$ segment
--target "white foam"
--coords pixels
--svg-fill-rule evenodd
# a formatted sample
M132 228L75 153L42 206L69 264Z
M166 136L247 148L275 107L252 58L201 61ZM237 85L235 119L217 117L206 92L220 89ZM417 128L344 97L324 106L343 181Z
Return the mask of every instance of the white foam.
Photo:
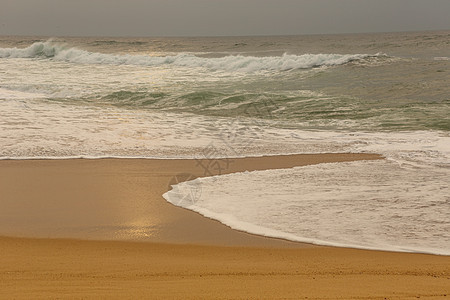
M169 56L122 55L116 55L91 52L74 48L70 48L60 44L49 41L36 43L26 48L0 48L0 58L50 58L54 60L74 63L89 64L135 65L146 66L158 66L167 65L196 68L200 67L212 70L235 71L253 72L258 71L281 71L295 69L309 69L315 67L341 65L353 61L363 60L372 57L384 57L387 55L379 53L374 55L366 54L315 54L293 55L285 54L281 56L259 57L236 55L230 55L218 58L205 58L185 53Z
M449 200L450 188L448 184L450 169L405 169L390 161L382 161L366 161L299 167L292 169L249 172L204 178L176 185L174 189L164 194L164 198L176 205L199 212L203 215L217 220L233 228L255 234L317 244L393 251L430 253L446 255L450 255L450 217ZM200 190L195 197L187 197L193 189Z
M450 59L450 57L434 57L434 60L441 61L449 61Z
M0 137L0 157L8 159L34 157L47 158L70 157L112 157L195 158L201 156L219 158L300 153L362 152L379 153L403 166L411 166L450 167L450 136L448 132L432 131L397 132L346 132L291 130L271 127L271 121L258 122L253 119L231 119L201 116L190 114L180 114L149 111L124 110L119 108L83 105L66 105L58 103L31 100L27 101L10 99L2 103L1 117L2 133Z
M231 157L279 153L279 144L272 142L280 134L280 130L268 130L264 133L259 131L258 126L251 123L251 121L201 117L190 114L178 114L148 111L125 110L111 107L68 105L53 102L9 100L2 103L0 114L1 125L0 146L0 157L5 159L34 158L89 157L142 157L165 158L194 158ZM294 152L303 150L307 152L317 151L321 152L331 150L339 146L328 144L316 146L299 141L283 148L287 151ZM240 135L233 139L229 136L235 136L238 131Z
M450 203L448 179L450 175L450 136L448 132L434 131L390 132L343 132L291 130L290 135L303 145L312 145L313 153L335 151L319 151L320 145L331 142L342 151L381 153L387 159L382 161L326 164L284 170L275 170L210 177L176 185L174 189L164 195L168 201L219 221L233 228L261 235L317 244L395 251L417 252L450 255L450 222ZM288 139L289 133L281 130L278 137L280 149ZM192 189L190 184L201 190L199 198L186 197Z

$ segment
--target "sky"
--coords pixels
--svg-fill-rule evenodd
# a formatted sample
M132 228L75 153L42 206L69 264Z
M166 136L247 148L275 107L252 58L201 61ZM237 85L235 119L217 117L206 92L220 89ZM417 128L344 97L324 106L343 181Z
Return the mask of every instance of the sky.
M0 35L86 36L231 36L316 34L412 31L450 29L450 0L0 0Z

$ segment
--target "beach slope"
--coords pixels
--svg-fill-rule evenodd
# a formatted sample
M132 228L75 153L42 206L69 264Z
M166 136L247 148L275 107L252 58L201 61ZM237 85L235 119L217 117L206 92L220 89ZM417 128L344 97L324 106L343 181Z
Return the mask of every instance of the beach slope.
M160 196L169 189L175 177L192 176L205 176L215 172L226 173L289 167L320 163L382 158L378 155L366 154L312 154L303 155L234 159L224 170L204 170L208 161L135 159L13 160L0 161L0 236L0 282L1 298L181 298L185 299L212 298L298 298L321 299L349 298L382 299L447 298L450 293L450 258L446 256L361 250L317 246L261 237L233 230L218 222L172 205Z

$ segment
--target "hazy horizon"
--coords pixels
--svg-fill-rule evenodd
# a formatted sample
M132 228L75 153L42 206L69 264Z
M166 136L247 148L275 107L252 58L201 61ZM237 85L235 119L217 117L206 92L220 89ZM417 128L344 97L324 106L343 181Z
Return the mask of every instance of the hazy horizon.
M13 37L29 37L56 38L65 38L63 37L72 38L217 38L229 38L250 37L280 37L287 36L285 37L294 36L316 36L325 35L323 36L332 35L359 35L371 34L375 35L378 34L401 33L436 32L441 32L450 31L450 29L432 29L428 30L397 31L359 32L326 33L317 33L295 34L272 34L268 35L264 34L242 35L186 35L182 36L178 35L149 35L145 36L107 35L45 35L34 35L20 34L0 35L6 37L10 36Z
M271 36L399 32L433 31L450 30L450 21L448 14L450 7L450 1L442 0L431 0L426 2L419 0L343 0L339 1L331 0L281 0L276 2L267 0L227 1L211 0L156 0L151 2L142 0L123 1L119 0L70 1L66 0L1 0L2 6L0 13L0 35L36 36L137 37L197 37L220 36Z

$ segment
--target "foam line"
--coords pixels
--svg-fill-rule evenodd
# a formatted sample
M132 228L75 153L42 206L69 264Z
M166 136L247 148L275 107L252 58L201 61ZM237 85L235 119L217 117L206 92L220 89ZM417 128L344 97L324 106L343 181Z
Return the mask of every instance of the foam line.
M44 42L37 42L26 48L0 48L0 58L34 58L49 59L74 63L87 64L135 65L144 66L154 66L173 65L181 67L189 67L194 68L198 67L205 68L212 70L241 71L253 72L254 71L283 71L295 69L308 69L316 67L342 65L353 61L357 61L375 57L386 57L386 55L381 53L372 55L368 54L312 54L294 55L286 54L279 56L260 57L236 55L230 55L218 58L206 58L184 53L170 56L121 55L115 55L91 52L75 48L70 47L50 41Z

